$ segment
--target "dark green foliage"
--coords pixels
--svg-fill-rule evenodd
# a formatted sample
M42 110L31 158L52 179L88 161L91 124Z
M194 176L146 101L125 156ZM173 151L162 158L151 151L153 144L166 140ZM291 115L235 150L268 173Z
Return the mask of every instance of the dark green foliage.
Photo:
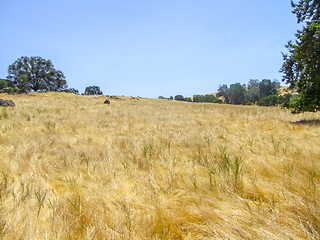
M258 105L261 106L276 106L278 105L279 97L278 95L269 95L269 96L262 99L257 102Z
M227 104L237 104L250 105L258 103L262 99L267 97L271 95L278 95L278 91L280 87L280 83L276 80L272 81L268 79L264 79L260 82L255 79L251 79L248 84L248 86L239 84L241 83L231 84L229 88L227 85L219 85L217 96L218 97L222 96ZM269 106L269 102L265 104L263 100L261 103L263 106Z
M231 84L229 90L229 99L231 104L242 104L245 100L245 94L246 90L245 89L245 85L241 85L240 83L235 83L237 84Z
M319 103L320 95L319 93L313 93L315 94L309 93L304 93L300 92L298 95L294 95L295 97L291 99L288 107L287 108L291 110L292 113L297 114L299 113L308 111L309 112L315 112L320 110L319 105L320 107L320 101Z
M8 67L8 74L7 79L16 84L19 89L27 90L40 91L59 91L63 90L67 87L67 83L64 75L60 70L56 70L50 60L46 60L40 57L21 57Z
M192 99L187 97L186 98L181 95L176 95L174 99L178 101L181 101L192 102Z
M258 88L259 86L259 80L257 79L250 79L249 83L247 85L248 89L254 88Z
M255 103L260 100L260 92L258 86L257 87L253 87L249 88L248 89L246 92L246 101L245 99L246 104L244 105L251 105L247 103L250 103L248 102Z
M204 102L201 100L205 97L202 95L193 95L193 102Z
M229 102L229 98L228 89L229 89L227 85L225 84L221 85L219 85L218 92L216 96L219 97L224 97L224 99L227 104L231 102Z
M201 102L216 103L222 103L222 100L219 99L213 95L206 94L208 95L194 95L193 98L193 102Z
M175 100L180 101L184 101L184 97L181 95L176 95L174 98Z
M238 104L247 105L257 104L261 106L277 106L277 105L290 102L290 96L282 97L280 102L278 94L280 85L279 80L274 80L264 79L260 82L259 80L255 79L251 79L248 84L248 86L239 83L231 84L229 88L226 84L219 86L216 96L212 94L202 95L193 95L193 102L198 102L221 103L233 104L240 105ZM181 95L176 95L174 100L183 101L187 101L191 102L191 98L186 98ZM218 98L223 97L224 101ZM160 96L159 98L165 98Z
M4 88L8 87L8 81L4 79L0 79L0 90Z
M306 20L317 21L320 19L320 1L318 0L299 0L299 2L298 4L294 4L292 0L291 3L291 4L294 9L292 12L297 16L298 23L300 23Z
M17 93L19 89L17 88L8 87L8 94L13 94Z
M3 79L0 79L0 88L1 92L5 92L9 94L13 94L18 92L19 90L11 81Z
M244 105L251 105L257 103L260 99L260 91L259 87L260 83L258 79L250 79L250 80L247 85L247 92L246 90Z
M297 5L292 2L293 12L297 17L298 23L304 23L302 30L298 30L296 34L296 42L289 41L286 47L289 53L283 55L284 62L280 71L283 73L282 81L283 81L290 85L291 90L292 89L296 88L299 94L298 98L293 102L286 106L294 113L299 113L307 111L314 112L320 110L320 32L320 0L300 0Z
M224 102L220 99L218 98L217 98L216 98L211 102L214 103L219 103L220 104Z
M231 84L229 88L228 87L227 85L220 85L218 89L217 97L221 97L220 96L224 97L226 103L229 104L242 104L245 100L245 96L246 92L245 85L241 85L240 83L235 83L237 84Z
M297 99L298 95L296 94L287 93L282 96L281 94L279 97L278 103L283 107L284 107L288 108L291 101L295 101Z
M87 95L103 95L102 91L101 91L99 86L88 86L90 87L86 87L85 92L84 94Z
M200 102L217 103L222 103L223 101L217 98L213 95L206 94L208 95L194 95L192 100L190 97L184 97L181 95L176 95L174 99L178 101L195 102Z
M280 83L276 80L275 79L272 83L270 79L263 79L259 84L259 88L260 98L264 98L269 96L270 95L276 95L278 94L278 90L280 86Z
M65 89L64 92L71 93L73 93L79 95L79 91L77 89L73 88L67 88L69 89Z
M254 103L249 99L245 99L245 101L241 104L244 105L251 105Z

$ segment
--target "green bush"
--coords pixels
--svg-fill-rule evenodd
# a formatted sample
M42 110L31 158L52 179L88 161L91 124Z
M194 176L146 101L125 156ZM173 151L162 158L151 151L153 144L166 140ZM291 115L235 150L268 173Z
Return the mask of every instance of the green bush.
M14 94L18 92L20 90L17 88L8 87L8 94Z
M246 105L252 105L252 101L247 99L248 100L246 100L241 104Z
M202 102L217 103L222 103L222 99L221 102L219 100L221 99L219 99L213 95L208 94L206 95L194 95L193 98L193 102Z
M79 95L79 91L77 89L73 88L67 88L69 89L65 89L64 92L71 93L73 93Z
M279 103L281 106L281 107L285 108L289 108L291 102L293 102L297 100L298 96L298 94L294 94L288 93L282 96L279 96Z
M290 103L290 99L292 95L291 93L286 93L286 94L279 96L279 98L278 103L282 105L286 105Z
M264 98L260 100L259 100L257 104L260 106L274 106L278 105L279 97L278 95L269 95L269 96Z
M219 103L220 104L224 102L221 100L222 99L217 98L213 100L212 103Z
M0 90L4 88L8 87L8 81L4 79L0 79Z

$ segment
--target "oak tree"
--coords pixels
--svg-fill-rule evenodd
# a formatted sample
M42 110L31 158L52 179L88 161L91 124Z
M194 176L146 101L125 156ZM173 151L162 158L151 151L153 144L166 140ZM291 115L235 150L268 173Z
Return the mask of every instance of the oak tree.
M8 74L7 79L13 82L20 89L38 91L58 91L63 90L67 88L67 83L64 75L61 70L56 70L53 65L51 61L40 57L28 57L24 56L17 59L13 64L9 65L8 70Z
M300 1L296 4L291 1L292 6L294 10L292 11L297 17L298 23L302 24L302 30L298 30L296 34L296 41L289 41L286 47L288 49L288 53L283 55L284 62L280 71L283 75L282 80L288 84L289 84L291 89L297 89L299 94L297 99L291 102L287 107L294 113L299 113L307 111L312 112L320 111L320 0L298 0Z

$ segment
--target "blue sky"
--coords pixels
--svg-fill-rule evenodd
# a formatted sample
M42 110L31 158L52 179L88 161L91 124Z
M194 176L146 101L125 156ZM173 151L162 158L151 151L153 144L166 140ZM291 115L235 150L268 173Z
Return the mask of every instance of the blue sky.
M283 61L281 53L286 51L284 45L290 40L295 40L294 34L299 27L291 7L290 0L196 0L92 0L88 1L76 0L0 0L0 78L7 77L7 67L21 56L39 56L51 60L56 68L64 73L69 86L78 89L81 94L87 86L95 85L100 87L104 94L147 97L156 98L161 95L166 97L178 95L189 96L216 92L219 84L229 84L239 82L245 84L251 79L281 79L280 69Z

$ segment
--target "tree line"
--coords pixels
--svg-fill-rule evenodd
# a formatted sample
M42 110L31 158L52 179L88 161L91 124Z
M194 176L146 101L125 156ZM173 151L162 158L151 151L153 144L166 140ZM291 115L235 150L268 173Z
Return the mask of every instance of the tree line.
M217 103L222 103L224 102L220 99L211 94L207 94L205 95L193 95L193 97L185 97L182 95L177 95L174 97L166 98L162 96L157 97L160 99L166 99L173 100L173 99L178 101L195 102L200 102Z
M280 84L278 80L264 79L260 81L256 79L251 79L247 85L243 85L239 83L232 84L228 87L227 85L220 85L218 89L217 97L222 97L227 104L246 105L250 105L255 104L261 106L274 106L281 105L285 106L295 97L294 94L288 93L284 95L280 95L279 88L280 90Z
M275 106L280 105L286 108L293 101L297 98L297 94L287 93L281 95L279 90L280 88L280 84L278 80L264 79L260 81L256 79L251 79L247 85L238 83L228 85L224 84L219 86L218 91L216 95L211 94L203 95L193 95L193 97L183 97L183 95L177 95L173 98L172 96L170 99L174 99L178 101L195 102L222 103L228 104L243 105L250 105L255 104L261 106ZM160 96L159 99L165 99L164 97Z

